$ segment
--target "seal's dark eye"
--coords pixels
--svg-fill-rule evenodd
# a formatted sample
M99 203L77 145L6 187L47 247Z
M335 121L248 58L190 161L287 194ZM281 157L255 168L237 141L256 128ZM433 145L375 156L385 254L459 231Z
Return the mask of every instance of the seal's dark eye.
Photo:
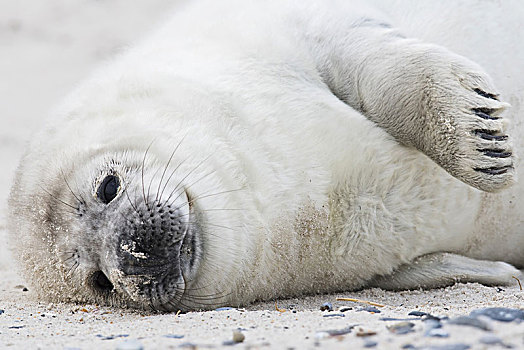
M113 175L108 175L110 176L106 176L98 188L97 192L97 196L103 203L108 204L116 197L118 190L120 186L120 182L118 177Z

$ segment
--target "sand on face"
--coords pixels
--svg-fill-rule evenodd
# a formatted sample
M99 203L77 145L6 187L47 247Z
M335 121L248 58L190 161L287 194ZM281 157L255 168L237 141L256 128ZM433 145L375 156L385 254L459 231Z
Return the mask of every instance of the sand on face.
M449 337L424 337L425 332L429 325L416 316L407 316L410 311L418 310L441 316L467 315L472 310L490 306L518 308L524 306L524 295L517 283L507 288L487 287L476 284L467 284L429 291L387 292L378 289L277 301L277 307L285 312L276 311L274 301L250 305L246 309L161 315L89 305L49 304L38 300L31 290L22 291L26 283L18 274L7 247L3 244L0 249L0 348L115 348L128 340L139 339L126 345L153 349L195 344L200 348L226 346L233 338L233 331L240 329L245 338L240 347L269 348L355 348L377 343L376 348L383 349L399 348L407 344L421 347L432 344L468 344L474 349L483 349L494 335L514 347L524 347L524 330L518 322L505 323L487 320L491 331L443 323L441 335L448 333ZM66 92L85 76L96 64L110 57L158 23L173 3L167 0L153 0L130 5L124 0L105 2L73 2L66 0L50 0L45 2L0 0L0 74L3 78L0 87L0 155L3 170L0 174L0 239L6 243L6 201L15 168L26 141L33 131L41 127L46 114ZM378 314L360 310L365 304L335 301L343 296L374 301L385 305ZM380 318L413 319L413 332L406 334L394 334L387 327L402 321L385 321ZM324 302L331 302L335 311L319 311ZM350 327L352 332L334 336L332 330L343 332ZM338 307L352 307L351 311L339 312Z

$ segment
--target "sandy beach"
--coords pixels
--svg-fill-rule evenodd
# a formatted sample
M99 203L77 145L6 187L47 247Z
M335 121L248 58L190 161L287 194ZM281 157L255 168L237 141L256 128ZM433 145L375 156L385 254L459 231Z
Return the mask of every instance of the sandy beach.
M95 67L146 34L180 1L156 0L134 2L132 7L126 0L94 1L48 0L44 2L29 0L14 1L0 0L0 141L0 154L3 170L0 174L0 262L0 349L168 349L172 348L311 349L317 348L350 349L366 348L385 349L481 349L524 348L524 312L516 310L497 310L504 312L492 314L485 311L469 316L472 311L487 308L524 309L524 294L517 280L509 287L488 287L477 284L461 284L442 289L390 292L377 289L263 302L239 308L181 314L156 314L91 305L50 304L37 298L18 272L7 245L6 220L7 197L17 163L31 134L43 125L46 116L62 97ZM381 304L374 306L365 303L335 300L345 297ZM320 311L324 303L332 304L324 307L332 310Z

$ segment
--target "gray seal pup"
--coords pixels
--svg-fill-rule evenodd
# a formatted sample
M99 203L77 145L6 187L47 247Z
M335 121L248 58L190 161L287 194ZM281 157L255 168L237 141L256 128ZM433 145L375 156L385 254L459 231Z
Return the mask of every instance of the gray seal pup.
M307 294L354 290L374 286L389 289L434 288L462 281L489 284L509 284L524 264L524 186L515 179L518 168L514 152L522 149L523 46L516 44L524 33L518 23L524 12L521 4L498 6L495 2L424 3L424 7L409 1L259 1L196 1L179 10L150 37L108 63L68 96L44 129L33 138L19 166L10 196L8 231L26 278L40 297L55 301L77 301L165 311L208 309L223 305L243 305L253 301Z

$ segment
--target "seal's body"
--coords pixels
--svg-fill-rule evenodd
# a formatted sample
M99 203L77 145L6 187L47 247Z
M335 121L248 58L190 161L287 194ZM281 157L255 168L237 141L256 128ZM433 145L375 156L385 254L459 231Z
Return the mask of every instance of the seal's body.
M509 264L524 266L522 211L524 186L515 182L516 165L513 148L521 149L522 130L519 121L524 77L517 58L524 56L523 48L513 45L515 59L502 50L516 41L519 34L510 23L524 12L521 5L502 10L494 4L471 2L471 9L453 4L429 4L433 9L407 9L407 2L376 2L374 7L354 1L253 3L233 0L225 2L204 1L187 6L150 38L106 66L73 93L44 131L37 135L22 160L10 198L10 233L27 276L41 294L53 300L79 300L164 310L207 308L222 304L242 304L258 299L377 286L394 289L442 286L456 281L504 284L519 272ZM499 19L495 32L478 30L486 13ZM443 47L454 48L485 66L501 93L479 65ZM506 119L516 120L508 131ZM516 107L507 111L507 100Z

